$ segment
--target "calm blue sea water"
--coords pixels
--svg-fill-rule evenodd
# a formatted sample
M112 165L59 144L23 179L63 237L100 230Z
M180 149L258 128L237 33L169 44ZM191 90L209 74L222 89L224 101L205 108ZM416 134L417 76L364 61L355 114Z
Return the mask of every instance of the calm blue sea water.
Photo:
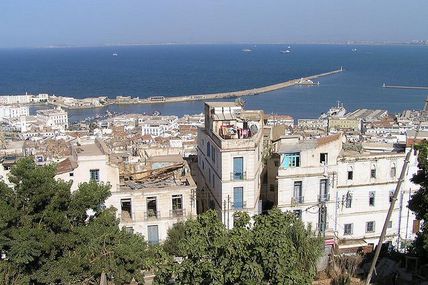
M291 53L283 54L279 51L288 48L284 45L171 45L167 46L149 46L47 49L0 49L0 94L18 94L26 91L34 93L47 93L65 96L83 97L124 95L146 97L157 95L172 96L228 91L253 88L332 70L342 66L347 70L340 74L320 79L321 86L315 87L295 87L257 96L245 98L248 108L262 109L269 112L290 114L297 118L317 116L339 100L350 110L357 108L383 108L393 112L399 112L405 109L418 109L422 107L428 91L382 89L381 85L385 82L389 84L428 86L428 46L380 46L292 45ZM152 112L156 110L166 114L175 114L179 115L202 112L202 102L192 102L166 105L112 106L108 109L120 112ZM91 116L95 113L104 113L106 109L70 111L71 119ZM251 48L253 52L241 52L242 48ZM352 48L357 48L357 52L352 52ZM115 52L119 56L111 56Z

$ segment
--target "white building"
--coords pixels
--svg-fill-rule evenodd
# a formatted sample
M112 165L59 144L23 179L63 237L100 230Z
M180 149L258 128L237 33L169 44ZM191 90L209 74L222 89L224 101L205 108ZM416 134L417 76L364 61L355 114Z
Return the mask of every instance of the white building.
M335 224L329 218L335 215L335 189L334 176L337 171L337 159L341 150L342 144L342 138L341 134L337 134L317 139L304 140L297 136L283 137L279 143L277 152L280 154L280 162L278 172L278 193L277 206L284 211L292 211L298 216L309 226L313 229L325 234L331 231Z
M168 132L169 132L178 128L178 117L174 116L164 116L160 117L152 117L143 121L139 122L140 127L141 125L142 131L142 135L150 135L154 137L163 136Z
M148 242L154 244L164 241L167 237L168 230L177 222L184 221L193 216L196 216L196 186L190 174L189 167L182 157L177 155L162 155L164 156L151 157L146 163L144 170L130 173L122 172L120 186L116 191L112 191L112 196L107 200L106 204L115 207L118 211L118 216L120 220L120 225L133 232L137 232L145 236Z
M278 152L281 156L281 162L278 171L278 207L285 211L294 211L305 223L326 236L326 242L335 242L341 251L349 251L354 252L359 249L370 250L377 244L389 206L391 196L396 187L405 156L404 152L376 150L357 152L343 147L341 133L317 139L308 140L292 137L282 139L278 146ZM414 239L413 223L418 224L413 215L406 207L411 192L417 191L418 187L409 182L417 167L416 155L412 154L409 170L402 185L399 198L395 206L391 220L388 225L386 241L400 247L403 241Z
M8 105L1 105L0 108L0 120L9 119L18 118L22 116L29 116L29 108L28 106Z
M233 214L237 211L245 211L252 215L260 213L262 205L260 198L260 178L263 168L262 156L263 144L263 111L245 111L239 106L232 102L211 102L205 104L205 127L198 130L197 146L198 164L201 180L198 184L199 205L199 211L204 211L210 208L217 210L225 225L229 228L233 227Z
M68 120L68 113L64 110L62 108L58 107L59 108L52 109L38 110L37 113L37 118L47 123L44 124L49 127L62 129L63 130L67 129L69 125Z
M74 191L78 189L79 184L93 180L97 182L110 183L112 192L117 191L119 183L119 169L117 166L110 162L109 150L103 141L99 140L94 141L90 140L88 141L81 141L78 145L74 145L72 149L72 156L67 158L59 163L57 169L57 178L66 181L72 181L71 191Z
M29 104L31 101L32 95L26 94L24 95L8 95L0 96L0 104L3 105L23 104Z

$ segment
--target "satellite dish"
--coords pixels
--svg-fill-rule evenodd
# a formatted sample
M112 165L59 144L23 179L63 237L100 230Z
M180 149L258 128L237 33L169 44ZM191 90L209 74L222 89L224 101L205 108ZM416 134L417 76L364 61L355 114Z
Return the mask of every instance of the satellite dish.
M256 134L258 132L258 128L257 125L254 124L250 126L250 130L252 134Z

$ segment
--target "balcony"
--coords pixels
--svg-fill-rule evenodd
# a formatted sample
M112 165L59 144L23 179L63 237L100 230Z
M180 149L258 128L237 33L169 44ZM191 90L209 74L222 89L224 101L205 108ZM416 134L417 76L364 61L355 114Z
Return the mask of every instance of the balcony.
M160 216L160 211L156 211L150 210L146 212L144 212L144 220L155 220L160 219L161 215Z
M184 209L176 209L174 210L170 210L169 213L170 218L179 218L185 216L186 216L186 210Z
M291 204L292 206L300 204L303 204L304 202L304 196L299 196L297 197L292 197L291 200Z
M236 202L232 203L232 208L235 210L241 210L246 208L246 201L242 201L244 202Z
M236 181L245 180L247 179L247 175L245 170L244 172L230 172L230 180L232 181Z
M320 194L322 195L318 195L318 201L321 202L326 202L330 201L330 194Z
M324 223L317 223L316 226L316 230L320 232L324 232L329 228L329 224L327 221L326 223L322 224Z

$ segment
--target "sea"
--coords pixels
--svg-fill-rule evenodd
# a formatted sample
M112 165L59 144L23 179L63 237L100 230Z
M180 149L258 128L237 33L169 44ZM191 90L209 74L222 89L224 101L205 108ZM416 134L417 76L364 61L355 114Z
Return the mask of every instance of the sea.
M316 118L339 101L349 112L358 108L385 109L392 113L397 113L407 109L422 109L428 94L428 90L383 89L381 84L395 85L428 86L428 46L406 45L329 45L275 44L267 45L237 44L233 45L165 45L51 48L0 49L0 95L31 94L45 93L78 98L105 96L113 98L117 96L128 96L144 98L152 96L178 96L232 91L255 88L338 69L343 66L344 72L319 79L319 86L297 86L255 96L243 97L246 109L263 109L266 113L287 114L296 118ZM69 110L70 120L75 121L88 117L105 114L107 110L119 113L152 113L157 111L163 114L174 114L179 116L203 112L203 101L168 104L112 106L88 110ZM279 52L289 49L289 53Z

